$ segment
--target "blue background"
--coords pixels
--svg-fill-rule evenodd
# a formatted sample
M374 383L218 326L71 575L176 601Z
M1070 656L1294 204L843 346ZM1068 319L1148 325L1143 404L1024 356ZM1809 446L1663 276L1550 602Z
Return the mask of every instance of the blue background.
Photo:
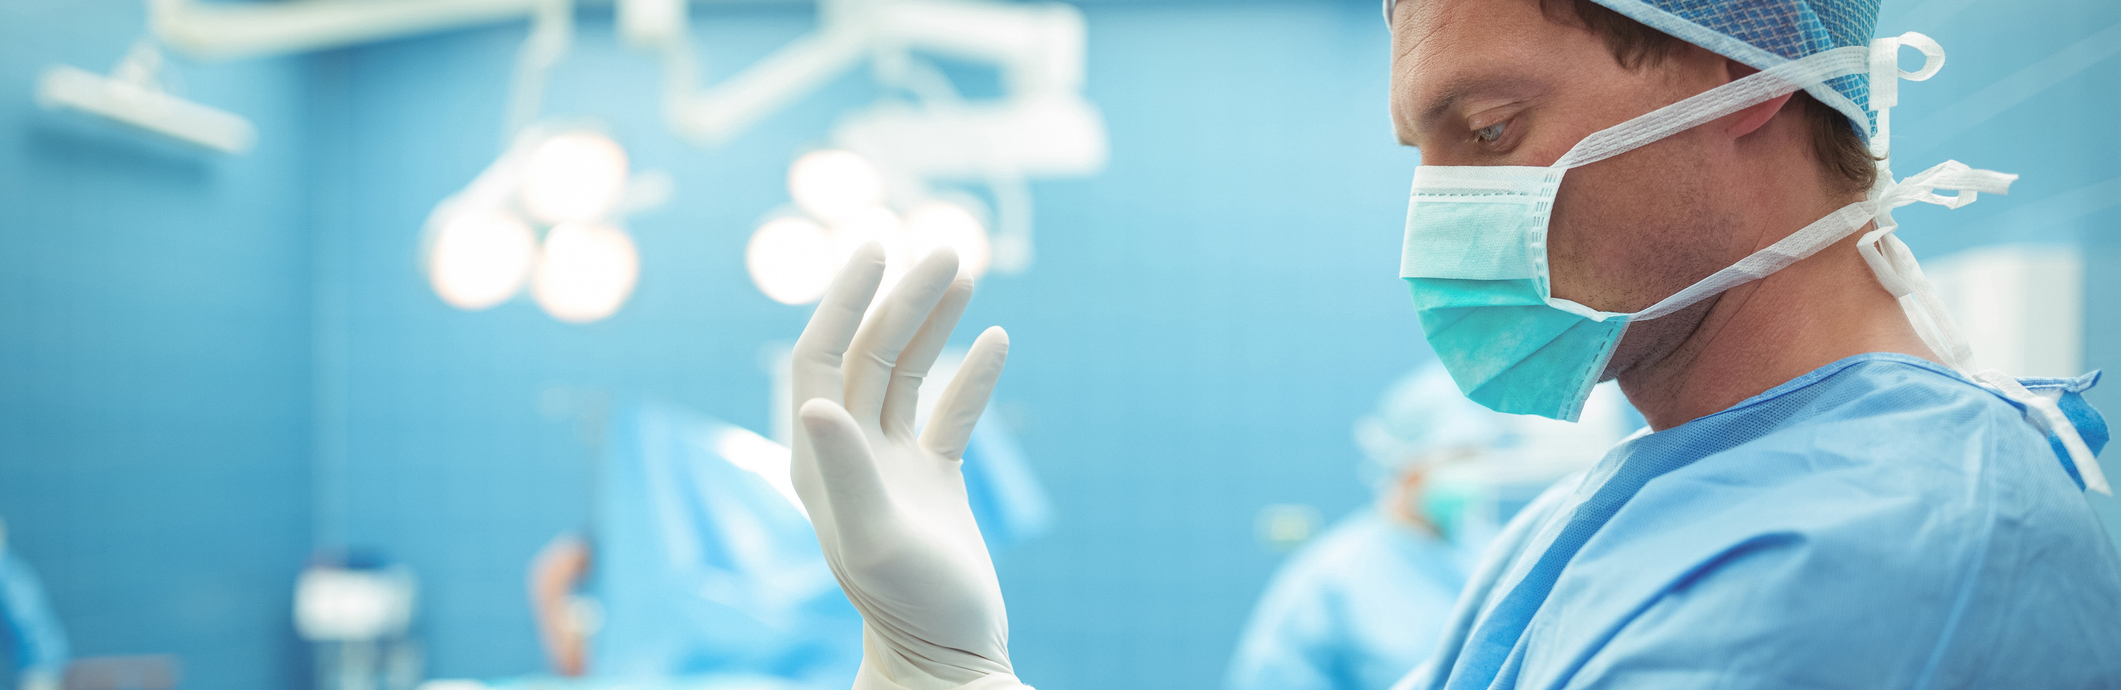
M541 669L522 580L533 551L556 532L584 524L598 399L658 397L761 431L769 420L761 346L795 336L809 310L770 302L749 285L741 249L760 216L786 201L784 170L795 152L822 143L836 115L877 95L864 73L847 76L718 148L675 140L660 122L659 66L616 45L603 7L584 10L574 52L553 72L546 115L599 117L630 150L637 169L667 169L678 184L673 202L629 221L644 260L639 291L616 317L583 327L556 323L524 300L469 314L443 306L418 272L418 232L427 213L494 158L520 22L294 58L175 64L191 98L244 114L260 127L258 150L241 158L204 154L35 107L34 75L53 62L105 70L144 29L141 4L116 0L0 0L0 509L14 547L40 569L80 655L175 652L185 663L185 687L242 689L304 686L308 660L290 625L292 579L313 549L372 546L410 564L422 579L421 632L434 676L501 676ZM1396 271L1405 188L1417 156L1392 144L1384 109L1388 38L1373 2L1088 2L1089 93L1110 128L1112 164L1096 179L1035 182L1039 263L1029 274L985 280L960 336L1000 323L1015 337L1000 409L1052 493L1059 529L1000 557L1019 673L1046 689L1215 687L1239 626L1277 559L1253 538L1254 513L1265 503L1307 503L1332 516L1365 501L1348 428L1391 379L1426 354ZM1955 211L1905 210L1906 239L1926 256L1998 241L2083 241L2087 254L2087 365L2121 365L2121 248L2121 134L2121 7L2109 2L1888 2L1880 35L1920 29L1946 45L1952 61L1934 81L1904 84L1894 132L1905 173L1947 157L2024 176L2011 195ZM811 27L808 9L773 5L698 8L694 29L711 79L723 78ZM2121 411L2121 388L2107 386L2094 401ZM2094 498L2116 529L2114 501Z

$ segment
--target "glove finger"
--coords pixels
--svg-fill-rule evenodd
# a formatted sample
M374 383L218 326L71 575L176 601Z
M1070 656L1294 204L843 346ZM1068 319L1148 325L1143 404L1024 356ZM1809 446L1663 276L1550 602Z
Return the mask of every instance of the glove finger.
M837 403L843 400L842 361L881 282L885 267L883 247L871 241L855 250L828 290L793 349L791 359L792 400L799 402L821 398Z
M944 392L922 435L922 446L928 450L953 460L961 459L974 427L985 408L1006 361L1009 342L1006 332L999 327L990 327L977 338L960 370Z
M862 323L847 351L842 367L845 378L845 410L857 420L876 420L879 416L891 374L900 355L935 308L953 281L957 271L957 259L954 251L943 249L935 252L911 269L879 306L874 316Z
M799 415L802 431L810 440L828 511L815 504L819 497L808 493L799 495L813 515L830 514L842 543L870 543L895 517L890 497L864 433L852 417L838 405L822 399L812 399L801 406Z
M921 387L963 313L973 293L973 283L968 278L953 281L919 332L899 356L897 366L893 369L883 405L881 418L884 432L896 438L910 438L913 430ZM902 431L907 436L898 436Z

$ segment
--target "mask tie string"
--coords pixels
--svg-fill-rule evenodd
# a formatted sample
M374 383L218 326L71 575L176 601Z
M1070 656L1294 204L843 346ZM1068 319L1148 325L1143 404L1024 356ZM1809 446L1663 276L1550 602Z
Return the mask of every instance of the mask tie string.
M2018 175L1975 169L1953 159L1897 182L1890 171L1890 108L1897 104L1897 80L1925 81L1944 64L1944 52L1933 39L1912 31L1898 37L1874 40L1871 55L1871 103L1876 112L1877 129L1872 141L1872 153L1880 159L1879 178L1864 203L1872 208L1876 225L1859 240L1857 248L1883 287L1898 300L1921 340L1955 370L2025 408L2028 421L2045 434L2059 440L2086 489L2111 496L2111 488L2088 445L2056 401L2030 391L2012 377L1997 369L1971 372L1971 347L1928 281L1908 246L1894 233L1899 227L1892 210L1919 202L1957 209L1978 200L1980 193L2006 194ZM1912 72L1898 69L1898 51L1902 46L1916 48L1925 55L1924 67ZM1959 192L1949 196L1936 192L1941 189Z

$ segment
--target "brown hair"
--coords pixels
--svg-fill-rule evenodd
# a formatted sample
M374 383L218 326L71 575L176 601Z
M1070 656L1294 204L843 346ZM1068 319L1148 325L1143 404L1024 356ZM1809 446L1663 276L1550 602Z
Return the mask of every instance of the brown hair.
M1793 99L1801 105L1810 133L1814 157L1821 163L1823 178L1834 192L1847 194L1860 193L1873 186L1877 172L1876 162L1861 136L1843 113L1799 90ZM1686 43L1589 0L1540 0L1543 12L1550 18L1569 23L1565 11L1573 15L1574 24L1601 36L1619 65L1631 70L1660 63L1678 54Z

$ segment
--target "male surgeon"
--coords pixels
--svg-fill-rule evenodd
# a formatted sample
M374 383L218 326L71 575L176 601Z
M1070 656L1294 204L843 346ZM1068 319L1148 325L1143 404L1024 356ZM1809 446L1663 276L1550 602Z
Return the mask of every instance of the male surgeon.
M1943 50L1917 33L1873 42L1876 0L1410 0L1386 9L1393 35L1390 111L1402 142L1420 148L1402 266L1429 343L1466 396L1498 411L1573 420L1594 382L1614 378L1652 429L1623 441L1578 480L1554 488L1519 515L1477 567L1436 656L1399 683L1402 688L2089 688L2121 686L2121 565L2081 492L2109 490L2092 454L2105 425L2078 395L2093 379L2023 381L1968 367L1966 348L1895 231L1892 208L1918 202L1955 206L2007 189L2012 177L1948 162L1895 178L1886 130L1899 79L1923 80L1942 65ZM836 577L865 620L860 688L1016 688L1000 589L965 503L958 464L965 438L1000 372L1008 340L998 328L982 334L920 437L910 425L913 393L971 294L948 251L922 259L864 320L884 271L881 250L857 250L797 342L793 399L802 401L793 476ZM1897 66L1901 46L1924 54L1917 70Z

